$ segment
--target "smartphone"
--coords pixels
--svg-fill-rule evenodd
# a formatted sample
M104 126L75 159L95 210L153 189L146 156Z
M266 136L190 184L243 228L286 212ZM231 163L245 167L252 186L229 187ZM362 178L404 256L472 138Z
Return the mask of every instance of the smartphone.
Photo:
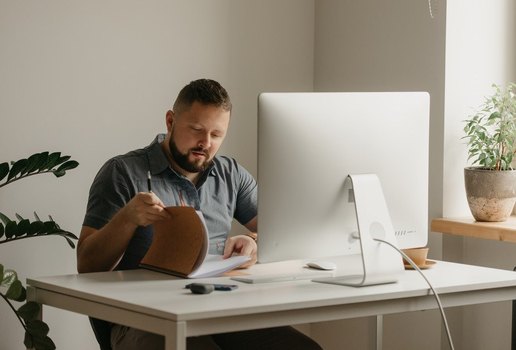
M228 284L214 284L214 288L215 290L224 291L230 291L238 288L238 285Z
M185 288L190 289L191 289L192 285L196 285L196 286L200 285L209 286L213 286L213 290L224 291L230 291L238 288L238 285L228 284L214 284L196 283L192 283L185 286Z

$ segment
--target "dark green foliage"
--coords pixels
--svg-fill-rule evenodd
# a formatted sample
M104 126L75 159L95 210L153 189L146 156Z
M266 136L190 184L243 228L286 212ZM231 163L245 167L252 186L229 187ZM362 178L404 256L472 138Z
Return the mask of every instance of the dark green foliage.
M36 213L34 213L35 221L30 221L21 217L17 213L16 215L19 221L13 220L9 218L4 214L0 212L0 232L5 232L5 238L0 233L0 244L6 243L10 241L26 238L40 236L46 236L55 235L63 237L67 242L71 248L75 248L74 240L79 239L76 235L70 232L61 229L58 224L49 217L49 221L41 221Z
M16 161L12 161L10 166L8 162L0 163L0 181L4 181L4 183L0 183L0 188L12 182L30 175L33 175L52 172L57 178L65 175L67 170L75 169L79 164L76 160L70 160L70 156L61 156L61 152L48 153L50 152L40 152L32 155L26 159L21 159Z
M18 278L16 271L6 268L0 263L0 295L14 312L19 322L25 330L24 343L25 347L37 350L54 350L56 346L48 335L49 328L46 323L38 319L41 310L37 303L26 301L26 289ZM74 160L70 160L70 156L61 156L60 152L43 152L34 154L27 158L15 161L0 163L0 187L29 176L47 173L52 173L57 177L64 176L68 170L76 168L79 163ZM78 238L72 233L61 229L50 215L48 221L42 221L35 211L33 222L16 213L16 219L12 219L0 212L0 245L22 239L46 236L60 236L64 238L72 249L76 247L74 241ZM17 310L14 306L13 302L25 302Z

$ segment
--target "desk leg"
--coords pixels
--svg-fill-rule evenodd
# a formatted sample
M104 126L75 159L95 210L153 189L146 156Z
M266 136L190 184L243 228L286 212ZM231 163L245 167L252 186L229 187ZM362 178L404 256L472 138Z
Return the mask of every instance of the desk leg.
M383 315L377 315L376 318L376 350L382 350L383 346Z
M165 350L186 350L186 326L185 322L168 322L166 334L164 334L165 338Z
M512 323L511 342L511 350L516 350L516 300L513 300L512 303ZM516 267L514 267L513 271L516 271Z
M31 301L34 302L35 298L35 290L33 287L29 286L27 286L26 291L26 298L27 302ZM43 304L39 304L38 302L39 307L39 311L37 315L35 316L35 320L43 321ZM34 348L25 348L28 350L32 350Z
M512 303L512 323L511 342L511 350L516 350L516 300L513 300Z

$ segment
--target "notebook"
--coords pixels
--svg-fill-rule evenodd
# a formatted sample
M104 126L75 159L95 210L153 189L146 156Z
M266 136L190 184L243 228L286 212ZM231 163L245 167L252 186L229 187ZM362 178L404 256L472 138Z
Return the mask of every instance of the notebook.
M140 263L140 267L170 274L185 278L192 278L213 277L235 268L251 259L247 256L233 256L224 260L221 255L208 254L209 237L203 214L192 207L184 206L175 206L164 208L169 214L169 218L153 224L154 231L152 243L146 254Z

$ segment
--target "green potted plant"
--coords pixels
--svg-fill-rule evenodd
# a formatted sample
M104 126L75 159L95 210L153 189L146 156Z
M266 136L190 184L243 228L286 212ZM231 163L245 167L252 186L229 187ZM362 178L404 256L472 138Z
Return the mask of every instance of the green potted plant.
M516 199L516 171L511 167L516 149L516 84L510 83L504 88L494 84L494 93L486 98L479 111L466 120L464 130L468 148L468 160L472 160L472 167L466 167L464 171L467 200L472 214L477 221L505 221L512 213Z
M52 350L56 348L54 343L48 335L49 326L38 318L40 307L36 302L26 302L26 291L15 270L5 268L0 261L0 297L9 305L17 320L25 330L24 344L27 349L46 350ZM70 156L63 156L58 152L51 153L47 152L32 154L29 158L9 163L0 163L0 188L26 177L39 174L52 173L57 177L65 176L66 172L78 166L78 162L70 160ZM29 238L48 236L62 236L72 248L76 248L74 242L77 238L74 234L61 229L57 223L49 215L49 220L43 221L34 213L35 219L31 221L16 213L16 219L11 219L0 211L0 245ZM24 303L19 307L15 308L15 303Z

